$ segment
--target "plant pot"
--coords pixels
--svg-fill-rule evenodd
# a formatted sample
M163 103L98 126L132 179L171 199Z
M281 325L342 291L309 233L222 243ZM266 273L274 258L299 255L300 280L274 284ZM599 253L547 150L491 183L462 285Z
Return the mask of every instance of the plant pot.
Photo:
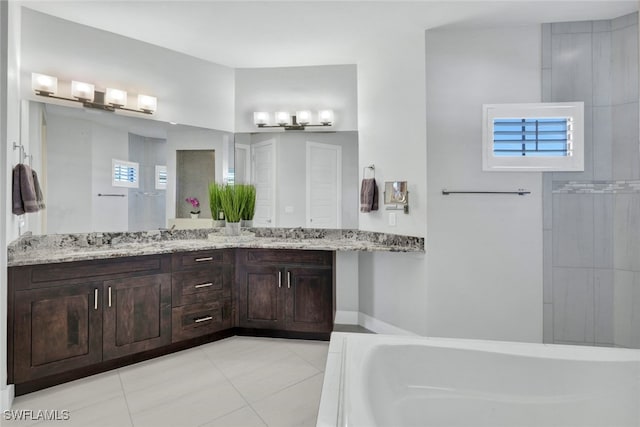
M199 217L199 213L194 214L194 213L189 214L191 215L191 219L198 219Z
M241 227L248 228L254 227L253 226L253 220L242 220L241 223Z
M215 218L212 222L213 229L214 228L218 228L225 227L226 221L224 220L215 220Z
M239 236L241 231L240 226L240 222L230 223L232 222L226 222L225 229L225 234L228 236Z

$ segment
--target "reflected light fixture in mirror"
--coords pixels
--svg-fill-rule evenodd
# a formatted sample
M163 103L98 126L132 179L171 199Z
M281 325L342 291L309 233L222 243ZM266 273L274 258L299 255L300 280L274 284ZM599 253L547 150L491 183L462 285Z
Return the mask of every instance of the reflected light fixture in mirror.
M82 103L85 107L101 109L114 112L118 110L128 111L147 114L153 114L157 108L157 98L152 96L139 94L137 100L137 109L126 107L127 103L127 92L119 89L107 88L105 92L96 91L94 85L86 82L74 81L71 82L71 97L58 96L58 80L56 77L38 73L32 73L32 89L36 95L56 99L78 102Z
M280 126L285 126L289 124L290 122L290 115L288 112L280 111L275 113L276 123Z
M305 130L306 127L313 127L332 126L334 122L334 115L332 110L322 110L318 112L318 124L312 124L312 113L308 110L299 110L293 115L285 111L279 111L274 113L274 120L275 124L271 124L269 112L254 112L253 115L255 125L260 128L281 128L285 130Z

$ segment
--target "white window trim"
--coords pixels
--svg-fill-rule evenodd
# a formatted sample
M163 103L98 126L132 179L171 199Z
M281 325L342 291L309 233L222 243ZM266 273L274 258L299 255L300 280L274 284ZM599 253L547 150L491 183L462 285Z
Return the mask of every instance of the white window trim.
M584 102L563 102L557 103L505 104L483 104L483 171L584 171ZM572 144L572 152L570 156L557 157L517 156L510 157L506 156L493 156L493 120L497 118L544 118L546 117L572 117L573 121Z
M164 183L160 181L160 173L164 171L165 175L168 173L166 165L155 165L155 189L158 190L166 190L167 187L168 177L167 175L167 179Z
M112 186L116 187L139 188L139 179L140 173L139 168L139 164L135 162L131 162L117 159L112 159L112 167L111 171L112 181ZM115 169L116 165L121 165L127 167L136 169L136 176L137 178L135 182L131 182L115 181Z

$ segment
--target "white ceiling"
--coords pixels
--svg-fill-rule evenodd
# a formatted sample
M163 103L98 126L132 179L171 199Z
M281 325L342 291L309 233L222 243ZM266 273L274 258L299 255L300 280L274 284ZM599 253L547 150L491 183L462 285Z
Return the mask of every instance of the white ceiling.
M358 63L363 46L370 46L377 39L393 32L422 34L425 30L443 26L468 27L489 27L614 18L638 10L638 0L606 0L560 1L544 0L460 1L456 0L440 1L277 1L149 1L98 0L68 1L48 0L44 1L26 0L21 3L27 7L52 15L178 51L213 62L233 67L268 67Z

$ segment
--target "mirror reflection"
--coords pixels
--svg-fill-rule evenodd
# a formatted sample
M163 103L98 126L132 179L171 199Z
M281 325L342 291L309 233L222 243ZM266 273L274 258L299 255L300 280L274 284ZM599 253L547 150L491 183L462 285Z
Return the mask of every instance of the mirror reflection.
M35 168L39 173L47 207L40 215L34 232L43 234L149 230L171 227L174 223L180 228L207 228L212 226L208 197L208 182L254 184L257 188L255 227L358 228L358 132L278 132L234 134L217 130L170 124L142 118L125 116L102 111L26 101L28 107L23 130L28 133ZM200 205L198 219L192 219L193 206L186 199L198 198Z
M35 161L34 167L40 172L47 207L41 214L40 232L46 234L100 231L140 231L165 228L174 218L190 218L190 206L183 198L197 197L204 202L202 213L210 218L206 188L211 179L222 182L233 168L233 133L167 123L93 110L33 102L29 102L28 130ZM201 171L183 163L178 169L177 153L200 152L210 150L213 175L199 176ZM202 179L202 192L181 196L198 187L196 183ZM176 199L177 188L181 188L180 199ZM177 172L183 175L179 184Z
M356 131L334 132L303 132L287 131L275 133L240 133L235 135L235 172L236 182L250 182L256 186L256 210L253 222L254 227L358 228L358 135Z

